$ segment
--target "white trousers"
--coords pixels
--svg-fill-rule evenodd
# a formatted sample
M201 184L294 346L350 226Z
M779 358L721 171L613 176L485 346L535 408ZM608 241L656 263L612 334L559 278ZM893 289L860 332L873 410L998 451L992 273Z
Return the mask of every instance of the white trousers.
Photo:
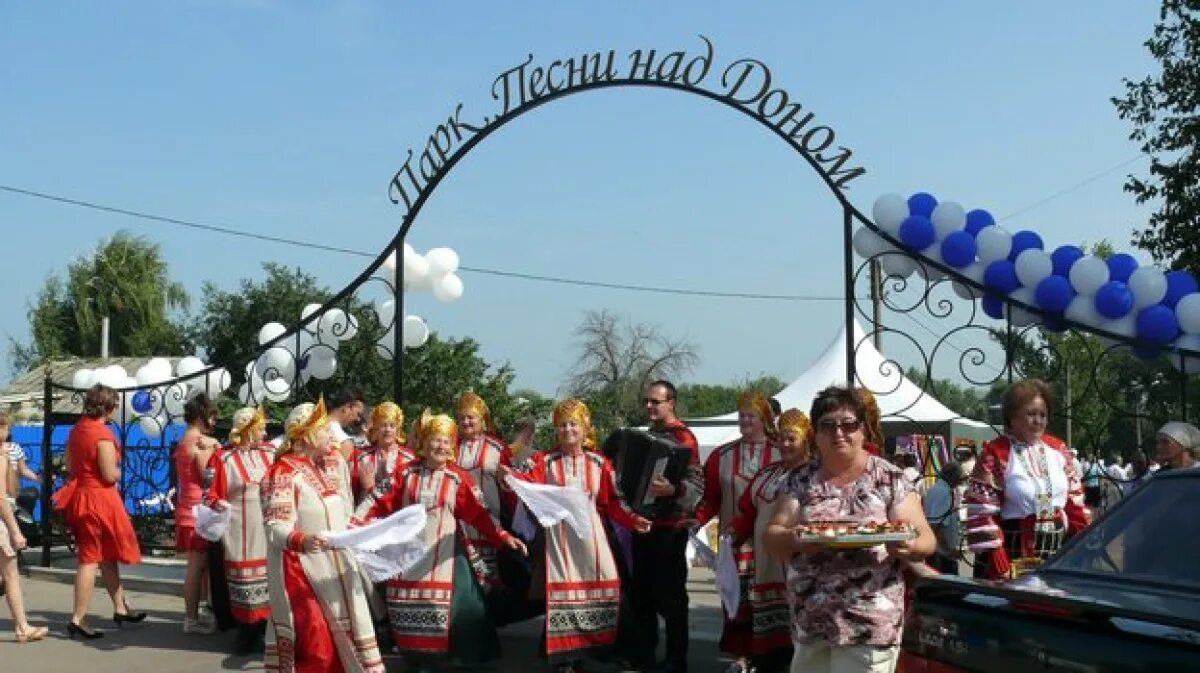
M790 673L894 673L898 658L899 646L881 647L869 645L849 646L830 645L827 641L820 640L805 644L794 644L794 654L790 668Z

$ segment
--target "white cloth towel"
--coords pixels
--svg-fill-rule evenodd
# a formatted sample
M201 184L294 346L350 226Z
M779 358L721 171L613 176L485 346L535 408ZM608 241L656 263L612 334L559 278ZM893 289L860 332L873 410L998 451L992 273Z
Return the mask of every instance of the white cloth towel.
M532 483L519 480L510 475L504 479L530 513L542 527L549 527L565 521L575 534L582 539L590 538L592 532L592 519L590 510L593 506L587 494L579 488L566 486L556 486Z
M216 542L222 539L231 521L232 511L228 508L218 511L201 504L196 504L192 509L195 520L195 533L209 542Z
M401 575L409 569L429 551L420 538L426 524L426 510L422 504L414 504L397 511L387 517L364 526L342 531L328 533L327 538L332 548L347 549L355 556L364 572L372 582L382 582Z
M720 537L715 569L715 581L727 615L729 619L733 619L738 611L740 595L740 583L736 561L733 555L733 547L731 538L724 535Z

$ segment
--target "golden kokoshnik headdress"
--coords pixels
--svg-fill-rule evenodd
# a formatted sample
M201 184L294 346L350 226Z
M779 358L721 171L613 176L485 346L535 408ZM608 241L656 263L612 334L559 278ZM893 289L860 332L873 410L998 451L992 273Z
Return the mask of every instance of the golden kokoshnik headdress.
M787 432L791 432L799 435L804 438L805 443L812 441L812 426L811 421L806 413L796 408L790 408L782 413L778 419L778 427L780 434Z
M316 405L309 403L300 404L290 412L285 424L286 440L280 452L285 453L292 451L295 442L304 440L311 444L315 444L315 437L317 432L328 425L330 421L324 400L323 395Z
M762 423L766 435L771 438L776 438L776 424L773 410L767 396L760 391L748 390L739 395L737 409L750 409L758 416Z
M866 442L874 445L882 450L884 441L881 425L881 412L876 398L872 391L865 387L860 387L856 389L864 405L865 416L863 420L864 426L864 437Z
M426 408L419 419L414 424L413 435L415 444L412 448L417 455L424 456L428 451L427 443L431 438L439 436L448 437L451 441L453 447L457 447L458 441L457 423L447 414L433 414L430 409Z
M457 411L460 416L464 414L469 414L477 416L481 419L481 424L482 428L485 433L496 434L495 426L492 420L489 408L486 403L480 396L473 392L468 391L462 394L459 399L457 407Z
M367 436L372 445L377 444L381 425L390 422L396 426L396 440L398 444L405 444L406 438L403 428L404 415L401 407L393 402L385 401L374 407L371 414Z
M575 421L583 431L583 448L587 450L595 450L597 446L597 438L595 430L592 424L590 411L585 403L577 399L567 399L555 406L553 413L553 422L556 428L567 421Z
M244 407L239 409L233 414L231 431L229 437L230 445L240 446L245 438L254 430L260 430L265 429L266 425L265 413L262 407Z

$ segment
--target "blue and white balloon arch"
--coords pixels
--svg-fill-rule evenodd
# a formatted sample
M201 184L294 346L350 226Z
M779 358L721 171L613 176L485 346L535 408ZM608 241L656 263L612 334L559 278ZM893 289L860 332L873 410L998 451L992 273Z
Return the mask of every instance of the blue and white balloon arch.
M916 271L918 258L948 267L975 283L977 288L954 282L954 291L965 299L979 300L986 315L1022 327L1037 325L1048 332L1062 332L1071 323L1119 337L1130 344L1136 356L1151 360L1167 350L1184 352L1190 355L1170 358L1175 367L1188 374L1200 374L1200 338L1200 285L1190 272L1182 270L1165 271L1154 265L1142 266L1128 253L1117 253L1103 259L1069 243L1048 251L1040 234L1028 229L1012 233L998 224L988 210L967 210L955 201L940 201L929 193L919 192L907 197L885 193L874 202L872 214L876 227L861 226L853 236L854 252L867 259L880 258L884 272L890 277L906 278Z

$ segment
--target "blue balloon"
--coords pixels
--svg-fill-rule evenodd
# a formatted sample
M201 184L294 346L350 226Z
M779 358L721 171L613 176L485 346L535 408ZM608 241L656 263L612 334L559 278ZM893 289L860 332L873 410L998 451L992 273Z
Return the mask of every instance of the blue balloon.
M999 260L989 264L985 270L983 278L984 285L990 289L1007 294L1021 286L1013 262L1006 260Z
M908 203L910 215L923 217L927 218L931 217L933 211L938 204L937 199L930 194L923 192L919 192L909 196Z
M981 304L985 314L995 319L1000 320L1004 319L1004 303L1002 299L994 295L988 294L983 297Z
M1068 326L1062 318L1050 315L1044 317L1041 327L1044 331L1048 331L1056 333L1060 333L1065 332Z
M1039 307L1049 311L1064 312L1076 294L1068 279L1061 276L1051 275L1041 280L1035 290L1035 299Z
M140 390L135 393L132 399L132 408L139 413L146 413L150 411L152 407L152 400L150 392L145 390Z
M1084 256L1084 252L1080 247L1072 245L1064 245L1058 247L1051 253L1051 257L1053 264L1053 273L1059 276L1068 277L1071 266L1079 259Z
M1013 235L1011 249L1009 256L1010 260L1015 261L1017 256L1025 250L1030 249L1044 250L1044 245L1040 236L1033 231L1023 230Z
M1176 270L1165 273L1168 288L1165 296L1161 303L1173 309L1181 298L1187 295L1200 291L1196 278L1188 271Z
M1113 255L1106 260L1110 273L1110 279L1128 283L1129 276L1138 268L1138 262L1131 255L1124 253L1119 253Z
M1102 316L1112 319L1119 319L1128 314L1133 308L1134 300L1132 292L1124 282L1110 280L1100 287L1094 298L1094 303L1097 310Z
M898 232L900 240L909 248L916 251L920 251L929 247L934 241L936 237L936 231L930 219L926 216L911 215L902 222Z
M974 262L977 252L977 245L973 236L965 231L955 231L950 234L942 241L940 250L942 259L946 264L954 268L963 268Z
M1140 339L1159 345L1164 345L1174 340L1180 334L1180 328L1174 310L1162 305L1151 305L1138 313L1137 320L1137 335Z
M1139 346L1138 347L1134 347L1133 352L1135 356L1144 361L1153 361L1163 354L1163 348Z
M993 217L988 211L980 209L970 210L966 215L965 231L975 236L984 228L995 225L995 221Z

